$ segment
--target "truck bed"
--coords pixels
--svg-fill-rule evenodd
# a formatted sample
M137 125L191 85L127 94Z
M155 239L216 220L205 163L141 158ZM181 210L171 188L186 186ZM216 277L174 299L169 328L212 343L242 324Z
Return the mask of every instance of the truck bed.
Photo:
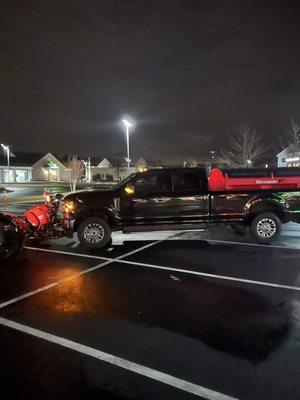
M300 190L300 168L285 168L263 169L244 169L222 170L217 168L212 170L210 175L208 178L210 192L244 191L251 190L251 191L270 190Z

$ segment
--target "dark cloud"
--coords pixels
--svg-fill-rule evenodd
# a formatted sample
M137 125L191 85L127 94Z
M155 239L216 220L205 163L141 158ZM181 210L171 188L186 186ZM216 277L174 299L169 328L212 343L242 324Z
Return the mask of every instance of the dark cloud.
M140 155L174 161L189 156L200 157L224 143L226 133L245 120L264 134L267 141L281 134L290 115L300 119L300 91L299 6L297 1L165 0L99 0L92 1L2 0L0 12L0 118L1 140L10 143L14 148L31 151L82 152L94 155L116 153L125 142L118 121L123 113L131 114L139 123L132 135L132 148L136 157Z

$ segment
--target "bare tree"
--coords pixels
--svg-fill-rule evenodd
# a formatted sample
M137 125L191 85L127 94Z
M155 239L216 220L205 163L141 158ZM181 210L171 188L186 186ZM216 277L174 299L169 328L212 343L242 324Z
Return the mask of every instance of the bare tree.
M262 142L262 138L254 129L247 125L242 126L231 135L229 137L230 149L221 151L221 156L218 161L224 164L230 168L237 168L241 167L243 168L252 166L263 156L267 149Z
M285 149L286 147L290 146L291 151L292 153L296 153L300 148L300 125L292 118L290 118L290 125L287 130L286 133L285 139L280 141L280 146L281 150Z
M114 164L116 168L116 179L119 181L123 177L125 172L129 170L128 169L122 165L122 162L118 157L115 161L114 159Z
M292 119L291 120L291 129L289 130L293 151L294 152L298 151L300 148L300 125L298 125L298 123Z
M70 188L72 192L76 192L76 186L78 181L82 178L84 170L84 165L80 159L78 159L77 155L72 156L74 157L70 157L66 165L69 170L70 168L70 180L69 178Z
M184 164L185 167L197 167L198 164L196 160L192 158L189 157L187 161Z

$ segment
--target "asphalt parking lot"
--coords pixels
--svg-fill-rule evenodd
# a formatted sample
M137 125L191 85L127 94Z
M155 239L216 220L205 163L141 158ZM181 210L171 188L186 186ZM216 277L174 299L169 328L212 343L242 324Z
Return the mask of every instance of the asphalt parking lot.
M281 240L272 246L254 245L248 236L240 238L225 228L210 232L176 232L127 235L116 233L112 245L104 250L91 251L81 248L75 240L50 241L40 246L29 246L20 254L0 266L0 306L1 390L8 390L11 397L55 399L189 399L202 398L215 400L250 399L299 399L300 314L300 230L295 224L285 227Z

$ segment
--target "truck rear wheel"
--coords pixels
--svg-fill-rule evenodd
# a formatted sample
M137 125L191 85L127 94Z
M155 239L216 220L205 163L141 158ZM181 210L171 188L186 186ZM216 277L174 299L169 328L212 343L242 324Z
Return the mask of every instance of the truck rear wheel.
M275 214L266 212L267 213L262 213L256 216L253 220L250 226L250 231L251 235L255 242L263 244L269 244L277 240L281 233L282 225L280 220Z
M77 232L78 238L81 244L87 247L92 248L102 248L108 245L111 241L111 228L105 220L99 217L91 217L82 221L79 226Z

